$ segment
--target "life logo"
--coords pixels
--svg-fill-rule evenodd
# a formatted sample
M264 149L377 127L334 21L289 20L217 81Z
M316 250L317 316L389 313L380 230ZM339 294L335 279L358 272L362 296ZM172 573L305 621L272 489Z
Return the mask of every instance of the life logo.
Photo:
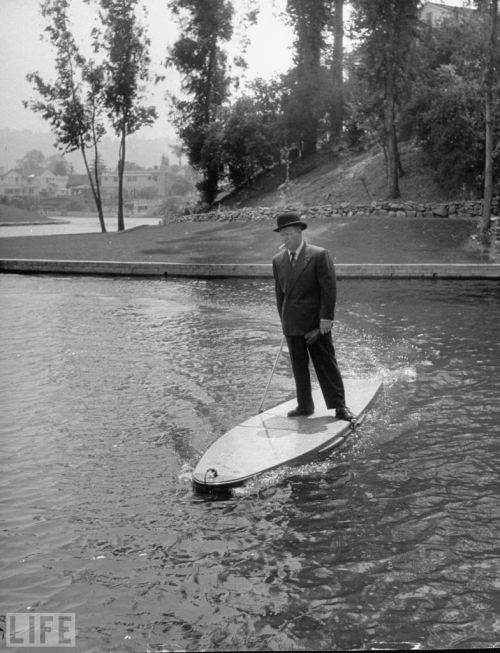
M7 613L5 620L5 644L7 648L12 647L75 647L75 636L76 632L75 613L30 613Z

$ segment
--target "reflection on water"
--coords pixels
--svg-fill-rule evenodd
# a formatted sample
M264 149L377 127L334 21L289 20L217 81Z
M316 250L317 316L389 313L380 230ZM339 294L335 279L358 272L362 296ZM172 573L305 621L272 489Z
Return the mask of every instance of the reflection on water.
M68 234L87 233L100 233L101 229L98 216L92 217L68 217L54 218L58 223L5 226L0 223L0 237L31 236ZM159 221L159 217L125 217L125 228L130 229L145 225L158 225ZM112 232L117 231L117 217L105 217L106 228L108 232Z
M279 345L280 335L270 281L138 280L5 275L0 278L2 343L0 387L2 432L1 506L3 515L0 612L76 612L77 651L243 650L483 647L499 646L500 475L498 326L500 322L500 291L496 282L340 281L336 341L339 360L346 375L382 374L386 385L372 413L343 451L324 461L267 475L219 502L193 494L189 475L202 452L223 431L256 412ZM285 355L273 376L267 406L291 397L294 389Z

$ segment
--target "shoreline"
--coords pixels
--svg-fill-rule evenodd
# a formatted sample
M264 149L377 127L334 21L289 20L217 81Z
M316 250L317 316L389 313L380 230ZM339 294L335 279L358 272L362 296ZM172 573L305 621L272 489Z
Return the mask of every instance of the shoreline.
M42 220L38 221L16 221L12 222L4 221L6 222L0 221L0 228L5 227L33 226L48 226L62 224L70 224L70 221L61 218L61 219Z
M0 272L145 276L254 277L272 277L271 262L281 243L278 235L274 233L275 221L271 217L252 221L222 221L212 220L175 222L160 226L144 225L119 232L16 236L0 238ZM404 219L393 217L352 217L348 219L322 216L308 219L308 228L304 235L307 242L324 247L330 251L339 277L378 278L500 278L500 261L482 252L474 239L477 221L462 218Z
M273 278L272 264L216 264L202 263L198 264L110 261L68 261L29 259L0 259L0 272L23 274L39 274L107 276L154 277L235 278ZM451 279L464 280L468 279L489 280L500 278L500 263L464 264L408 264L335 264L337 279Z

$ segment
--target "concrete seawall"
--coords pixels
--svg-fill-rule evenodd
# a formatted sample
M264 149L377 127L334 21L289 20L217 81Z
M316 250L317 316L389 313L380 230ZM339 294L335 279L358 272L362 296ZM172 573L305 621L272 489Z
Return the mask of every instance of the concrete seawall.
M32 274L60 274L110 276L123 276L229 278L245 277L254 278L272 278L272 264L230 264L143 262L100 261L25 259L0 259L0 272ZM338 278L370 278L391 279L395 278L408 279L500 279L500 263L468 264L464 263L388 264L352 264L336 264L336 271Z

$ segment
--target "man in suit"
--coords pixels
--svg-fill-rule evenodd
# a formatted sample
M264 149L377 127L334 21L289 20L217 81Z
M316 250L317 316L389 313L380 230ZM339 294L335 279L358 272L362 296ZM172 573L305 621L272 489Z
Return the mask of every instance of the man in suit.
M310 356L328 409L335 409L337 418L353 422L357 419L345 404L344 386L335 355L331 332L333 324L336 298L336 280L333 262L327 250L304 242L302 235L307 226L298 213L287 212L277 215L277 227L274 231L279 233L283 242L281 250L274 256L272 261L278 311L288 346L296 387L298 406L288 413L288 417L309 416L314 412L309 366Z

